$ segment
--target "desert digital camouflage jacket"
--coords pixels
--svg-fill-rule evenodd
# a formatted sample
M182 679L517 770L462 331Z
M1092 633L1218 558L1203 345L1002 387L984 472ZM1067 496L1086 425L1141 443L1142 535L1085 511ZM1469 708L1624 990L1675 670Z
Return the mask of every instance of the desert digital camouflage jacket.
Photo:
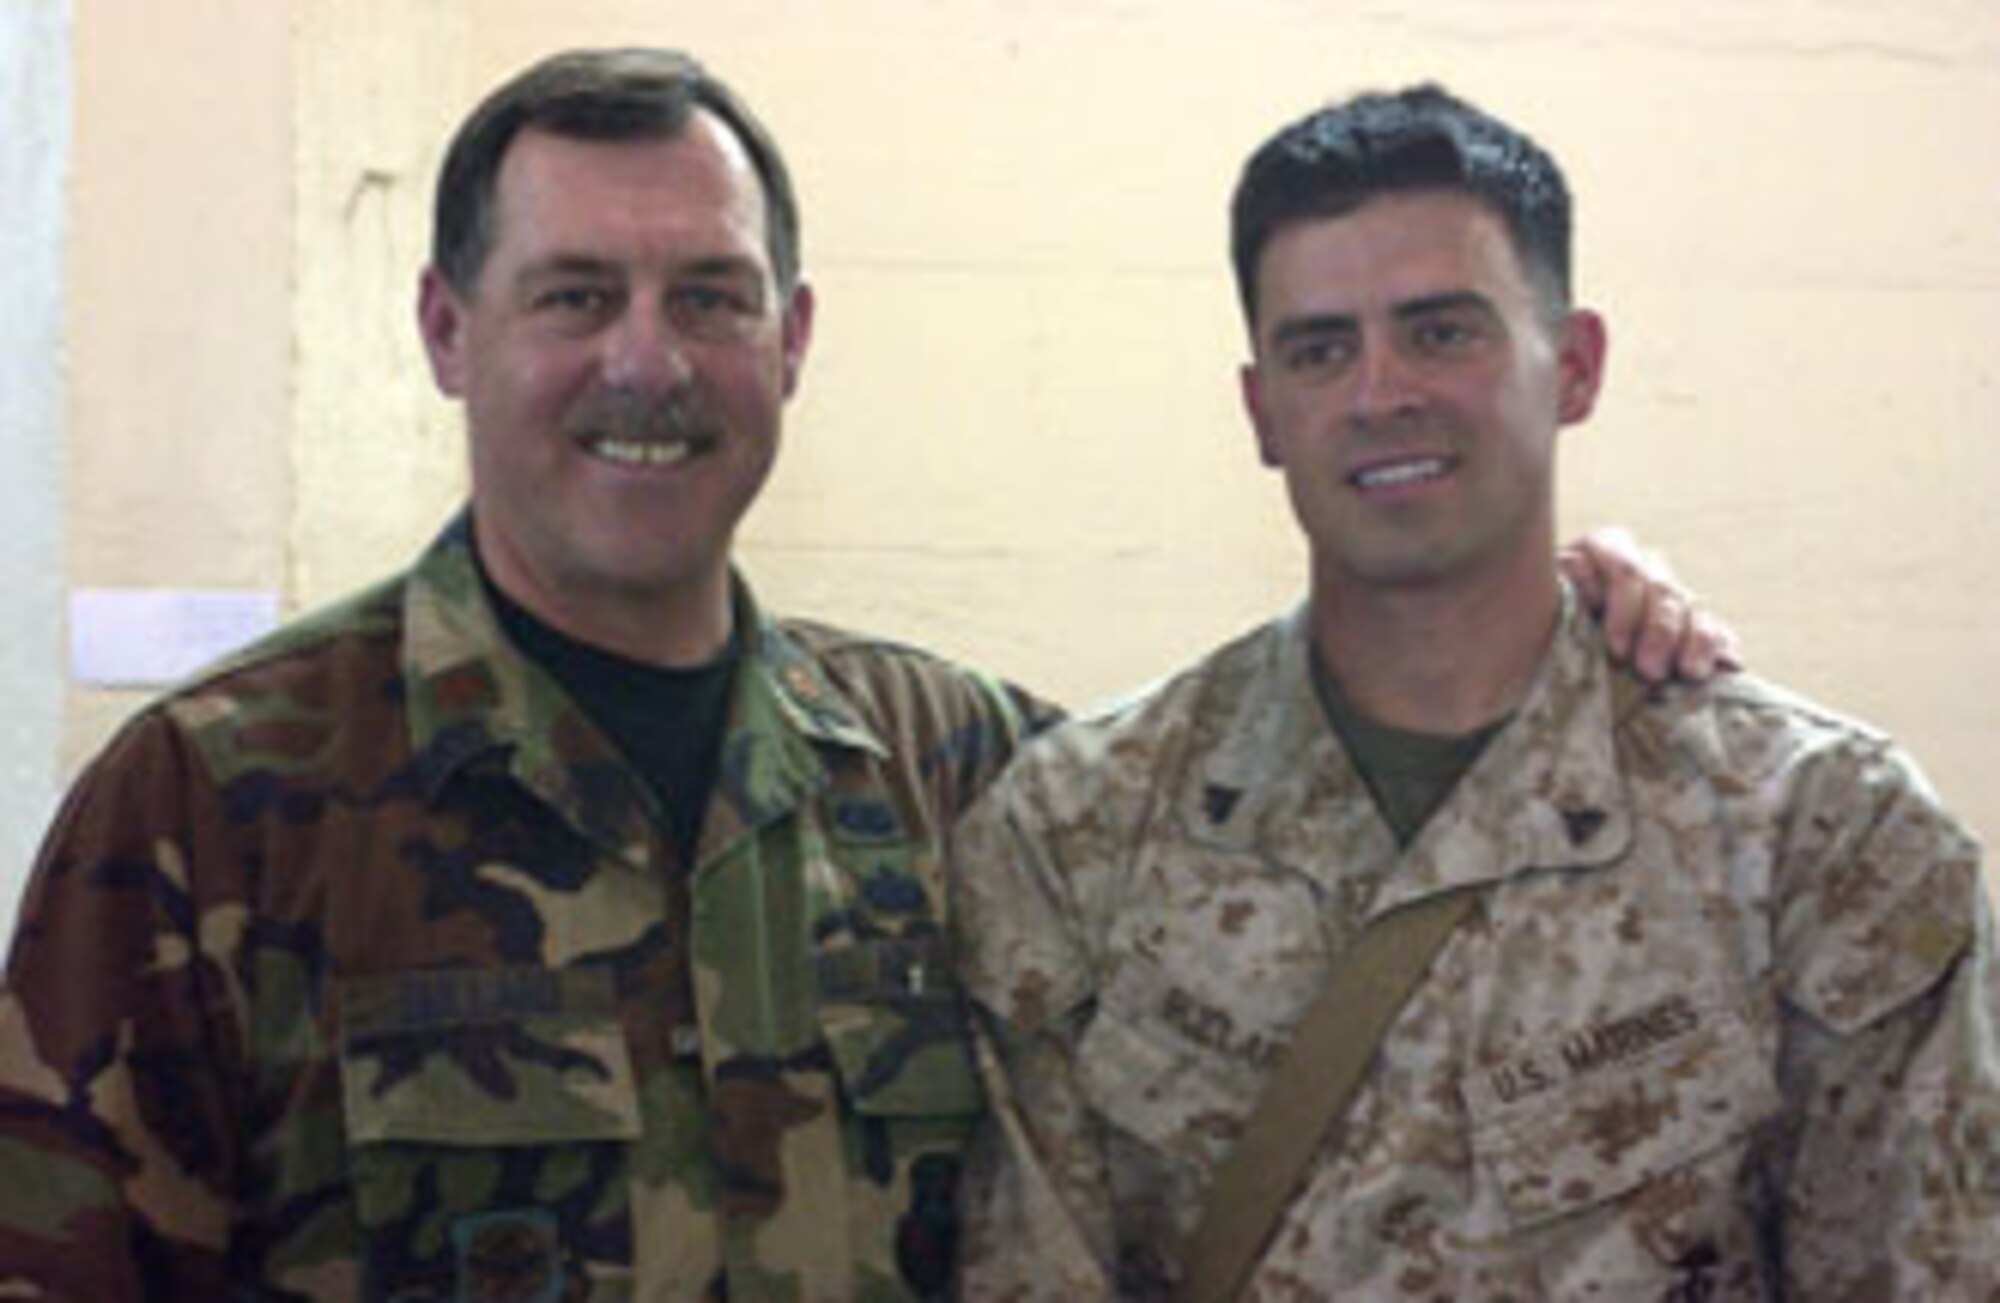
M542 672L505 649L460 530L452 530L409 575L285 631L139 714L92 766L61 812L34 873L0 1001L0 1298L77 1300L855 1300L935 1297L949 1276L960 1146L982 1104L941 939L939 851L943 829L1011 753L1031 702L920 653L811 626L763 621L740 595L748 640L694 871L676 873L652 795Z
M1615 720L1612 675L1593 626L1569 614L1529 699L1402 853L1315 703L1301 617L1255 632L1130 705L1038 738L959 828L952 877L968 992L993 1036L997 1137L969 1175L965 1295L971 1298L1153 1297L1169 1289L1205 1192L1338 948L1369 920L1448 888L1478 889L1478 901L1388 1032L1336 1138L1321 1149L1250 1280L1247 1299L1962 1300L2000 1297L2000 1003L1977 847L1886 740L1746 676L1638 694Z

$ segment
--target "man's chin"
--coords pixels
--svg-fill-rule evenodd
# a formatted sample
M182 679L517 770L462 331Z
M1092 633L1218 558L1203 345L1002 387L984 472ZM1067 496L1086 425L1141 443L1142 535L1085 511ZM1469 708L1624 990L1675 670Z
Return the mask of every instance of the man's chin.
M1379 544L1346 546L1332 552L1328 564L1322 567L1328 573L1338 575L1343 584L1362 590L1379 590L1385 593L1426 591L1447 585L1466 568L1465 562L1448 548L1435 545L1426 546L1415 544L1387 546Z

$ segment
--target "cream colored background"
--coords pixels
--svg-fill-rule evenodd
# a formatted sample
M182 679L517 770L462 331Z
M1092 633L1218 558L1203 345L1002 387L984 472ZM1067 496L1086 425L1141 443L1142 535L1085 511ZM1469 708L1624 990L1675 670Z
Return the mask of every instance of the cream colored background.
M56 752L62 726L60 642L64 513L64 393L61 377L66 181L70 114L69 19L67 0L0 0L0 122L0 195L6 198L0 237L0 430L0 484L7 487L6 545L0 548L0 591L6 592L12 622L0 644L0 862L0 922L11 906L14 867L26 863L57 796Z
M1241 338L1223 256L1225 199L1240 157L1276 124L1330 95L1433 75L1537 133L1564 161L1580 198L1580 294L1609 314L1614 342L1608 400L1565 449L1567 528L1618 519L1660 547L1745 636L1756 669L1893 730L1988 841L1999 838L2000 456L2000 6L1989 0L1798 0L1779 6L1724 0L1460 0L1371 6L1318 0L741 0L707 5L523 0L73 0L76 113L68 263L68 584L276 587L299 608L398 565L428 538L461 492L456 417L430 393L410 316L436 150L479 92L533 57L567 43L659 42L693 48L746 91L785 144L802 186L808 268L822 295L817 345L779 476L756 514L742 552L767 601L934 644L1078 704L1163 671L1295 597L1301 561L1281 492L1257 466L1234 397ZM67 690L62 769L80 762L134 698Z

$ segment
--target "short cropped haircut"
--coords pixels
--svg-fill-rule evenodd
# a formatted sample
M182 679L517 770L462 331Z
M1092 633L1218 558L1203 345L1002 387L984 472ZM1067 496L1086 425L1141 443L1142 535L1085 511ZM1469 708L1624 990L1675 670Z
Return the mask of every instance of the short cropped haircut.
M439 172L433 211L432 264L461 295L473 288L493 244L497 179L507 150L521 132L532 128L565 138L610 142L678 137L697 110L711 113L741 142L758 176L765 201L768 254L779 289L788 296L797 283L800 264L800 223L790 175L773 138L736 93L689 55L666 49L629 48L562 52L538 62L492 92L458 128Z
M1425 190L1459 191L1482 201L1502 219L1515 251L1552 321L1569 308L1571 292L1571 201L1565 177L1552 157L1530 138L1432 83L1388 93L1370 92L1317 110L1282 128L1253 153L1242 170L1231 204L1231 254L1240 302L1253 332L1258 308L1257 265L1266 246L1281 228L1299 221L1346 215L1380 195Z

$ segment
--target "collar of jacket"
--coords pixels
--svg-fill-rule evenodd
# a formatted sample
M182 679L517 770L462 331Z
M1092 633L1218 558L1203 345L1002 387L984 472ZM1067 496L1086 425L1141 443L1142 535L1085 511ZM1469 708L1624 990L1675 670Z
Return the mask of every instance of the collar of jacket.
M1371 916L1446 889L1477 885L1536 868L1582 868L1608 864L1626 852L1634 835L1630 803L1615 751L1612 675L1598 628L1567 588L1552 645L1523 704L1408 847L1399 851L1365 784L1319 707L1310 684L1308 614L1303 607L1226 653L1205 690L1193 724L1197 755L1179 796L1182 822L1192 837L1224 849L1250 850L1331 885L1350 867L1335 861L1342 852L1397 864L1370 907Z
M412 748L425 789L433 797L448 781L474 765L499 765L593 841L641 864L657 858L659 829L654 799L613 746L543 669L518 653L505 638L476 571L468 515L460 514L417 561L404 588L401 662ZM742 576L732 573L732 598L743 643L717 781L725 815L713 831L724 838L783 814L825 784L821 746L884 755L887 748L829 681L808 651L762 614ZM703 847L715 840L705 828Z

